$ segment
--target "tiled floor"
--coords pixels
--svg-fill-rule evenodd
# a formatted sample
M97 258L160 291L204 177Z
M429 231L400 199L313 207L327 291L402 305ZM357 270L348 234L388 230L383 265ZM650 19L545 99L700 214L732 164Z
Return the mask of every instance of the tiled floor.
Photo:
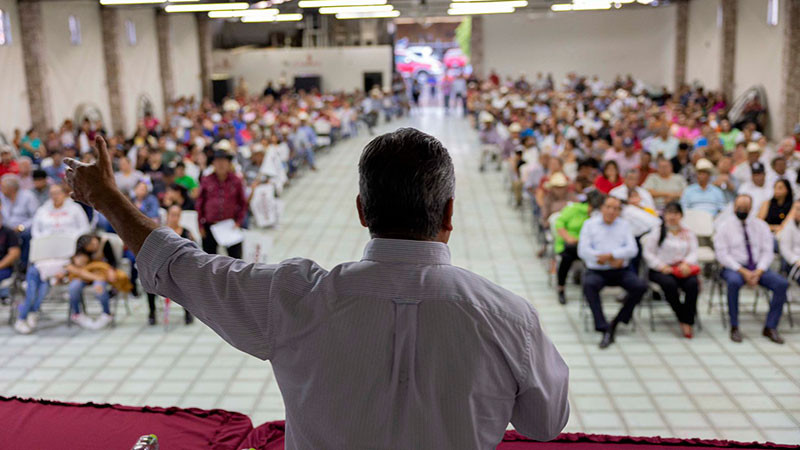
M457 178L455 229L450 243L455 264L471 269L528 298L539 310L545 327L570 366L572 415L567 430L599 433L714 438L800 443L800 326L790 329L784 317L781 328L788 343L780 347L759 336L763 315L755 316L743 307L742 327L747 339L737 346L729 341L716 311L709 316L705 297L700 301L704 328L691 342L681 338L670 311L661 310L655 333L641 320L638 329L623 328L615 346L605 351L597 350L598 334L584 331L576 286L568 286L569 304L561 307L547 284L545 265L535 257L536 246L528 219L510 208L500 173L478 173L475 134L462 119L446 117L439 111L428 111L421 117L381 128L385 130L406 124L421 128L441 138L454 156ZM0 394L78 401L111 402L136 405L219 407L250 414L256 423L284 417L283 405L269 365L238 352L202 325L182 326L180 307L173 308L172 320L176 323L170 330L145 326L146 303L136 299L131 316L121 315L118 327L104 332L83 331L57 324L32 336L16 336L7 325L0 327ZM368 236L358 223L355 208L357 158L368 137L347 141L319 159L320 172L304 175L285 195L286 207L283 223L274 232L270 260L275 261L294 256L310 257L328 269L341 261L359 258Z

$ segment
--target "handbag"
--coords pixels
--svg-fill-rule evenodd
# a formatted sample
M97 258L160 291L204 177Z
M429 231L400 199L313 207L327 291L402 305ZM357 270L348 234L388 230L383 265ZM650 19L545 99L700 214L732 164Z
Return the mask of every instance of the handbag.
M672 266L672 275L678 278L687 278L690 276L695 276L699 274L701 269L698 265L690 265L690 271L688 275L684 275L680 270L680 266L681 265L677 264Z

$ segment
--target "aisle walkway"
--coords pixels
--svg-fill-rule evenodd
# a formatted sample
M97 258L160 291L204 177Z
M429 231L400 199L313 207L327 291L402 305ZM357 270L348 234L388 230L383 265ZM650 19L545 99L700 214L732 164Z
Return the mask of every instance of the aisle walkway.
M662 311L656 331L623 329L615 346L602 352L597 349L598 334L585 332L578 311L578 289L568 286L570 301L566 307L559 305L547 283L542 263L534 257L536 250L529 223L507 205L507 196L500 173L478 173L476 135L462 119L446 117L439 111L426 111L423 116L381 127L384 132L402 125L413 125L440 137L451 152L456 166L457 183L454 231L451 242L453 262L474 271L529 299L538 308L546 329L571 367L571 403L574 410L567 430L599 433L719 438L800 443L800 326L790 331L786 322L782 325L788 344L776 347L759 337L759 320L743 312L743 330L749 338L741 345L730 344L716 314L703 319L706 329L690 342L680 338L670 311ZM6 326L0 327L0 393L75 401L111 402L138 405L220 407L253 415L254 422L284 418L282 402L268 364L234 350L203 325L176 325L169 331L145 326L146 304L139 299L131 317L122 317L116 329L97 333L57 327L32 336L17 336ZM368 136L345 142L319 158L319 172L305 175L287 192L284 220L279 229L269 232L275 243L269 254L271 262L295 256L310 257L329 269L341 261L359 259L368 236L358 221L354 205L357 191L357 159ZM172 318L180 324L181 311L176 307Z

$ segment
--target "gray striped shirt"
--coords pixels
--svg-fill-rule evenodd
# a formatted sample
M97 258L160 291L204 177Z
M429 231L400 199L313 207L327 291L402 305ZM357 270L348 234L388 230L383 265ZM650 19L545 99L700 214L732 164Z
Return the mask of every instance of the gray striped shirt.
M150 234L139 254L137 263L144 289L172 299L188 309L232 345L245 352L271 362L286 407L286 449L411 449L494 449L510 421L519 432L537 440L549 440L558 435L568 420L568 367L541 328L536 311L527 301L479 276L450 264L450 254L446 243L372 238L361 261L340 264L328 272L309 259L293 258L274 265L249 264L229 257L208 255L164 227Z

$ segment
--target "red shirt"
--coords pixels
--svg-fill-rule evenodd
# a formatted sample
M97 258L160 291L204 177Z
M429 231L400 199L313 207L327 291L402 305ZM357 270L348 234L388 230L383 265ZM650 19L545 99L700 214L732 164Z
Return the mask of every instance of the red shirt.
M603 175L599 175L595 180L595 187L601 192L605 194L609 194L612 189L623 184L621 177L618 177L616 183L612 183L606 178Z
M4 164L0 163L0 176L10 173L14 174L18 174L19 172L18 164L15 160L11 160L9 164Z
M220 181L216 174L213 173L202 178L200 182L199 193L195 203L200 226L209 225L232 218L240 227L244 220L247 210L247 204L245 194L244 185L240 177L233 173L229 174L224 181Z

